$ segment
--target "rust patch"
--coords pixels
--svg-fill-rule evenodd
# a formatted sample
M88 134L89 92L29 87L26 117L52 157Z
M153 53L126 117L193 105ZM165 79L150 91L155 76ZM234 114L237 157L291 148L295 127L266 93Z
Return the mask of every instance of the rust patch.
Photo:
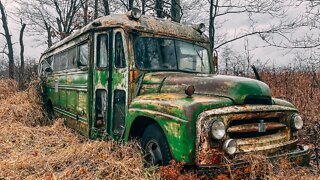
M207 165L207 163L212 164L213 160L220 151L221 158L223 154L221 147L224 140L229 139L232 132L235 137L231 137L236 140L238 148L236 155L243 152L254 152L262 154L271 154L279 151L279 149L291 146L292 144L296 144L296 140L291 140L291 131L288 127L287 120L290 115L296 111L296 109L277 106L251 106L246 105L242 106L233 106L211 110L201 113L198 118L197 125L197 130L196 153L198 165ZM215 140L210 137L210 120L216 116L221 118L225 124L227 132L225 138L219 141ZM264 119L269 118L275 118L273 122L265 122L265 134L259 134L259 123L252 123L253 120L259 120L260 118ZM231 157L226 156L227 159L231 160ZM231 126L230 126L232 122L236 122ZM237 136L238 132L242 135Z

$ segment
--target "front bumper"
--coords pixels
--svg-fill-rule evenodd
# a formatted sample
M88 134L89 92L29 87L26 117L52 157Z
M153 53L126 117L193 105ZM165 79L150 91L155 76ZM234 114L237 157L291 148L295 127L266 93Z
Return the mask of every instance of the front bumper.
M244 177L249 177L251 173L251 164L245 160L241 160L233 163L228 164L214 165L207 166L205 165L201 165L196 167L197 174L202 175L208 175L212 177L224 177L229 178L231 177L235 179L241 179ZM268 160L273 164L274 164L281 159L287 159L294 163L298 165L303 166L309 165L310 159L310 149L305 147L294 151L277 155L267 157Z

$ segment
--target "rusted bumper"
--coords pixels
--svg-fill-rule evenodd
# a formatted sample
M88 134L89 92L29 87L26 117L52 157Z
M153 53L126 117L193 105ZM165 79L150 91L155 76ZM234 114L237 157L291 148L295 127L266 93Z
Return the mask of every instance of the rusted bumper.
M231 177L235 179L243 179L241 178L250 176L251 170L252 169L250 163L244 160L242 161L238 161L234 163L229 164L217 165L201 165L196 167L197 173L201 175L208 175L212 177L225 177L229 178ZM307 148L298 148L297 150L290 152L272 156L267 157L268 160L273 164L274 164L281 159L287 159L294 163L298 165L303 166L309 165L310 157L310 150Z

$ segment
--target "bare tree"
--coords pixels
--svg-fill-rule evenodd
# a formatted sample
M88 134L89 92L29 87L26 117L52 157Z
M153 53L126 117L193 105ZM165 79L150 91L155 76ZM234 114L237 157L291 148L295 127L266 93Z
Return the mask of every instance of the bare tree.
M128 0L128 10L131 10L133 7L134 0Z
M300 20L296 19L291 19L286 16L286 9L293 5L288 1L284 0L280 0L276 1L268 0L250 1L250 2L238 0L233 1L225 0L210 0L209 11L209 36L211 44L211 49L218 49L221 47L238 40L251 36L256 36L260 37L263 41L269 38L279 35L284 34L296 27L295 24ZM221 33L217 34L217 29L223 27L225 22L229 21L231 17L235 15L247 17L249 24L246 29L240 30L235 29L234 34L225 33ZM259 20L257 20L256 16L260 17L263 16L274 19L274 23L271 23L267 26L259 26Z
M320 10L319 12L320 4L320 0L297 0L297 6L305 9L299 16L295 17L297 20L288 25L292 31L284 33L278 33L278 36L274 37L275 36L266 36L262 39L270 46L286 49L297 49L316 48L320 47ZM302 30L305 33L301 33Z
M99 10L98 11L99 0L94 0L94 19L98 18Z
M210 0L210 10L209 27L209 31L210 47L212 51L214 49L215 35L215 20L217 16L218 8L218 2L220 1L216 0Z
M22 18L21 21L21 26L19 38L20 50L20 61L19 76L20 86L21 88L23 83L22 80L24 77L25 64L24 55L24 43L23 39L24 35L24 31L26 27L26 24L22 22Z
M156 0L155 6L156 16L159 18L164 18L164 4L163 0Z
M142 14L145 15L146 11L146 0L141 0L141 6Z
M5 33L1 33L0 31L0 34L4 36L6 40L6 44L5 46L7 47L7 51L5 50L4 50L1 52L0 53L3 53L7 55L9 62L9 78L14 79L14 57L13 46L11 38L11 35L9 31L8 24L7 16L4 5L2 4L1 0L0 1L0 9L2 24L4 32Z
M58 31L60 34L60 38L62 39L69 35L76 27L74 25L75 22L74 21L76 13L80 6L79 0L53 0L54 8L56 12L58 15L58 17L56 17L57 27L58 25Z
M62 39L67 36L76 29L84 25L82 16L76 13L83 13L79 10L81 7L81 5L85 5L87 0L50 0L18 0L17 2L21 8L17 8L17 15L21 16L26 24L29 24L27 29L30 34L41 39L46 36L48 47L50 47L55 40Z
M176 22L180 22L181 18L181 9L180 0L171 0L171 12L172 20Z
M88 4L88 0L80 0L80 4L83 11L83 18L84 24L88 24L88 8L89 10Z
M103 0L104 14L105 15L110 15L110 11L109 0Z

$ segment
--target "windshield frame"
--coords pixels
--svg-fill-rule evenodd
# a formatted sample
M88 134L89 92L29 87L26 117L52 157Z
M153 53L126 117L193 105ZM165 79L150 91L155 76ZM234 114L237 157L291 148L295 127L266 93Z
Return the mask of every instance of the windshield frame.
M192 39L178 38L170 36L157 36L153 34L150 35L149 33L143 33L138 36L134 36L132 43L133 50L134 56L133 54L134 64L133 62L135 69L137 69L142 71L153 72L159 72L163 71L168 72L181 72L199 74L213 74L212 54L211 52L210 54L210 48L209 42L206 43L197 41ZM140 38L148 38L165 39L169 40L178 41L191 44L202 48L206 50L208 58L208 72L193 71L176 68L177 69L150 69L142 68L137 66L136 55L136 50L135 52L136 44L136 40ZM179 60L177 59L176 59L177 61Z

